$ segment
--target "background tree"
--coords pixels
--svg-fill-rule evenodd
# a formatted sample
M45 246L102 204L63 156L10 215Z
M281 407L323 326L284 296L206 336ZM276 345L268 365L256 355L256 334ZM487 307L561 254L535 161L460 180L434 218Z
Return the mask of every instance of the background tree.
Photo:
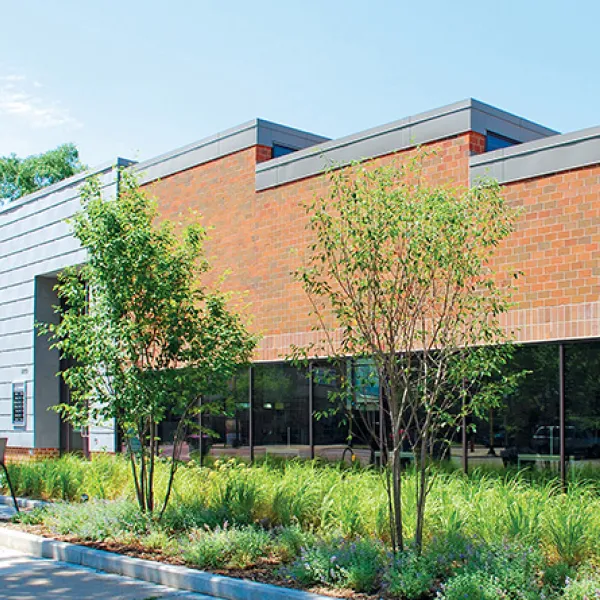
M138 187L132 175L122 172L119 196L115 200L103 199L98 181L91 180L82 190L83 210L72 219L74 234L88 253L88 261L82 267L66 269L60 276L58 285L60 324L42 326L63 358L71 359L70 366L61 374L71 391L71 403L57 407L63 417L80 426L114 419L128 448L137 497L141 511L155 510L154 467L158 440L157 427L169 413L180 418L175 434L170 476L161 514L167 505L177 465L178 450L190 425L197 422L198 411L211 409L210 403L199 401L200 397L217 395L225 390L233 374L249 360L256 341L247 331L240 317L228 309L229 295L211 290L199 282L210 266L203 256L204 229L198 225L188 226L179 237L167 221L155 226L156 207ZM140 440L140 448L131 444L134 439Z
M383 420L388 426L384 439L389 460L388 477L390 524L394 549L404 548L401 475L402 449L411 448L416 464L416 522L415 541L419 549L422 543L426 499L432 483L430 463L434 451L453 437L465 415L487 411L514 382L514 376L502 376L501 367L510 357L509 335L500 325L499 317L509 308L510 283L499 285L499 274L494 273L489 264L500 242L512 232L515 213L502 198L497 183L485 181L466 191L426 184L421 167L428 156L421 151L413 161L403 166L367 167L359 164L330 172L330 194L315 199L306 206L314 241L309 248L308 265L296 273L312 303L322 337L318 344L294 351L296 355L328 355L341 360L348 356L371 359L382 387Z
M57 148L38 155L34 155L24 158L20 158L13 154L5 157L0 157L0 204L12 201L83 171L86 167L80 162L78 150L74 144L69 143L58 146Z

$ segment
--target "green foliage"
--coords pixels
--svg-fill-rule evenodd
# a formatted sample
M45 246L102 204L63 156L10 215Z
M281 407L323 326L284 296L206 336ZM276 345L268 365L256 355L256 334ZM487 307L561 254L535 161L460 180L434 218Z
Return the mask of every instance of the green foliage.
M313 199L306 206L313 241L308 249L307 266L295 272L313 306L322 340L307 348L295 348L291 354L295 361L325 355L342 359L348 356L371 360L385 394L382 409L390 426L390 493L393 526L390 533L394 546L403 547L403 516L409 512L402 502L399 453L408 446L416 456L415 532L417 547L422 547L430 469L429 464L435 448L455 436L465 414L483 414L514 386L522 374L502 375L502 368L512 354L511 337L500 324L500 316L509 309L511 282L506 273L495 274L490 266L499 244L513 232L516 213L503 199L497 182L483 180L470 189L454 189L449 186L427 184L426 173L431 156L420 150L414 159L402 167L355 164L348 168L331 170L329 195Z
M590 545L597 543L597 538L592 536L594 515L591 511L593 504L588 504L591 497L582 490L582 494L576 496L575 492L567 497L557 496L546 508L543 514L543 518L548 542L548 547L553 550L560 560L570 565L576 565L587 555Z
M581 569L576 578L567 578L562 598L565 600L595 600L600 597L600 573L597 568L586 567Z
M439 596L440 600L495 600L506 597L497 580L493 575L481 572L466 572L451 578Z
M0 157L0 205L4 202L9 202L65 179L85 170L85 166L80 162L78 151L74 144L68 143L39 155L35 155L24 158L20 158L13 154L9 156Z
M389 538L373 535L387 501L382 475L371 469L340 469L338 465L293 461L270 461L250 466L238 461L216 461L211 468L191 464L183 465L175 476L173 500L159 522L140 512L135 503L135 491L126 458L105 456L88 461L73 457L9 465L12 479L19 482L19 494L30 495L26 485L63 496L62 488L48 482L61 479L53 473L71 473L74 484L69 486L74 504L60 503L18 517L23 524L40 524L55 532L95 541L106 539L170 555L182 555L193 564L213 568L245 568L265 561L289 565L289 574L306 587L315 584L366 591L378 590L400 598L429 598L438 588L442 598L459 598L470 590L474 598L486 598L491 589L500 598L524 600L559 598L568 591L570 598L584 598L575 594L594 589L600 551L594 541L600 538L600 474L573 481L567 494L558 494L558 482L547 474L507 472L500 474L477 471L466 478L462 472L439 472L434 480L426 514L429 533L420 556L412 544L396 556L389 554ZM168 482L169 464L161 461L157 465L157 493L163 493ZM403 502L408 505L415 492L413 473L403 474ZM290 515L290 503L280 498L302 497L288 526L278 524ZM414 538L414 524L407 523L406 539ZM95 495L121 499L113 502L95 500ZM88 503L76 503L84 493L93 498ZM581 546L574 545L577 535L585 539ZM522 534L514 523L523 523ZM509 514L525 515L511 520Z
M410 600L415 599L415 600L427 595L434 588L435 578L435 564L428 558L418 556L411 552L405 552L393 559L389 568L386 572L385 579L388 591L395 597L406 598Z
M209 567L213 568L225 566L235 568L247 568L255 564L262 558L268 556L274 547L273 538L268 532L250 527L229 529L219 527L214 530L197 531L191 536L190 543L184 551L183 556L188 562L201 568Z
M69 365L61 374L71 391L69 403L57 407L63 417L80 426L115 420L128 444L135 438L141 445L141 450L131 454L137 498L141 508L150 511L154 510L154 481L157 427L169 414L180 419L174 442L175 456L188 428L193 427L200 411L214 411L209 400L199 405L199 398L225 392L228 383L241 366L247 363L257 340L247 332L239 315L229 310L230 296L202 285L199 278L210 268L202 253L206 231L197 224L187 227L179 237L169 222L155 225L156 207L139 187L132 175L122 171L118 197L113 200L103 198L98 180L91 180L82 191L83 210L72 219L74 234L88 254L88 260L81 268L68 268L60 274L58 287L60 323L39 325L42 332L49 335L53 345ZM171 491L168 485L163 511ZM173 474L178 462L171 463Z
M308 548L303 548L299 557L289 568L289 575L294 579L305 585L324 584L337 588L350 588L359 592L370 592L375 588L383 567L383 550L381 545L369 539L359 539L352 541L342 539L327 543L320 543Z
M563 562L557 562L559 563L548 564L543 568L542 579L544 587L548 595L557 594L564 588L568 580L574 579L576 575L576 570L574 567Z
M135 503L122 501L118 502L93 501L75 506L69 504L59 503L49 505L45 510L44 523L53 532L64 535L68 534L73 535L85 540L95 540L114 539L125 533L142 534L148 531L151 521L145 514L141 513Z
M84 462L75 455L65 455L58 460L50 459L39 461L32 461L20 464L9 463L8 469L16 494L34 498L73 501L78 501L84 493L93 498L102 499L115 499L131 492L133 488L127 463L121 459L116 460L112 456L98 455L92 462Z
M249 524L253 522L255 514L255 508L257 504L259 496L259 489L256 482L245 480L239 473L227 478L215 487L215 492L210 502L209 506L220 516L220 520L227 521L240 525Z

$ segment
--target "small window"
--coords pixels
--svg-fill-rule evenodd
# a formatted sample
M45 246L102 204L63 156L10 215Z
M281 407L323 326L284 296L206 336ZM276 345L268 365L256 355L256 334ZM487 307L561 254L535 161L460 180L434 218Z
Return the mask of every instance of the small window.
M277 158L295 152L297 149L285 146L278 144L273 144L272 149L272 158Z
M26 408L26 387L24 382L15 382L12 386L12 421L13 425L21 426L25 426Z
M486 137L486 152L488 152L512 146L522 143L515 140L490 131L488 131Z

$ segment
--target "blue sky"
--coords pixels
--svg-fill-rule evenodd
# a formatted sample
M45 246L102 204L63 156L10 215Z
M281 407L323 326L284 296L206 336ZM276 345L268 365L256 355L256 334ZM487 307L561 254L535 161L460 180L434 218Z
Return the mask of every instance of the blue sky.
M0 0L3 25L0 40L0 155L38 153L69 140L78 144L83 160L90 166L122 156L139 160L154 156L257 116L335 138L471 96L564 132L600 124L599 32L600 3L592 1L487 0L372 1L336 0L238 1L165 0L94 1Z

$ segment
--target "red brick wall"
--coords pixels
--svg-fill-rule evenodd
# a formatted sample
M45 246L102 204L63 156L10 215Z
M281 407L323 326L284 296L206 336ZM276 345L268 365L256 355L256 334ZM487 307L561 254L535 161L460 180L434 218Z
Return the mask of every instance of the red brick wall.
M48 458L58 458L60 454L59 449L49 448L33 448L11 447L7 447L5 451L5 459L6 463L11 463Z
M312 198L314 194L327 194L328 180L324 175L304 179L260 192L255 192L255 164L271 154L269 148L257 146L199 166L152 183L149 187L158 200L161 216L182 223L198 217L190 211L196 211L202 215L201 223L213 227L206 250L216 274L231 270L227 283L228 289L248 292L245 301L250 303L249 312L253 315L252 328L263 336L256 358L260 360L276 359L284 355L291 344L303 344L310 340L310 330L315 321L309 316L310 306L302 288L291 278L291 272L299 265L308 242L306 227L307 217L301 203ZM471 133L440 141L430 146L437 153L427 158L424 171L434 182L462 185L468 184L468 157L471 151ZM386 164L414 154L414 150L375 159L372 164Z
M197 218L191 211L202 214L202 223L213 228L206 248L216 275L231 269L226 285L228 289L247 292L253 330L263 335L256 359L271 360L283 357L291 344L306 344L312 340L311 327L314 323L305 293L289 274L302 262L302 254L308 243L307 219L301 204L316 194L327 194L328 181L322 174L259 192L255 192L255 164L270 159L270 147L256 146L171 176L149 185L159 201L161 215L181 223ZM506 320L507 327L519 327L519 339L526 341L600 335L598 299L600 295L598 257L600 228L599 224L600 166L507 185L506 196L514 205L523 207L517 232L502 249L496 265L502 274L515 269L524 271L515 298L518 304ZM468 185L468 155L485 151L485 137L477 133L469 133L431 144L437 153L426 160L425 174L433 183ZM410 157L414 150L373 160L374 166Z
M518 338L523 341L533 341L600 336L600 165L508 184L504 187L506 199L522 210L516 232L502 249L497 262L499 268L518 269L524 272L514 299L517 305L506 320L507 326L519 328Z
M486 139L485 135L475 132L471 132L470 137L470 152L473 154L481 154L485 152L486 143Z

